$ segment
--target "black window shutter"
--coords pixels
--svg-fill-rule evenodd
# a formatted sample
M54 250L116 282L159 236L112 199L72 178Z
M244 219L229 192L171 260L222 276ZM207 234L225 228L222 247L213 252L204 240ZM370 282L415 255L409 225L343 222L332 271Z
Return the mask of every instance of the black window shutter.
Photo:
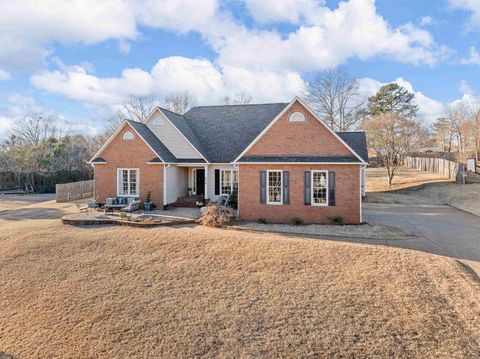
M220 169L215 169L214 173L215 191L215 195L220 195Z
M328 174L328 192L329 200L328 198L329 204L329 206L335 206L335 188L336 182L335 184L336 179L335 176L335 172L329 171Z
M267 182L267 172L265 171L260 171L260 203L265 204L266 204L267 200L267 192L266 188Z
M305 171L304 174L304 204L307 205L311 205L311 172L309 171Z
M289 204L289 197L290 199L289 190L289 171L283 171L283 204Z

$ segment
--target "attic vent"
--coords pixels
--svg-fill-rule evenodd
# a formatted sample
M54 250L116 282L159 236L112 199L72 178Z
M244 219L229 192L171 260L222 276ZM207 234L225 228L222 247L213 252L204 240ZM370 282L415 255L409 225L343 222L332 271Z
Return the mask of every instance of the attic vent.
M132 132L127 131L127 133L126 131L123 135L123 140L133 140L134 138L134 136Z
M158 126L163 126L165 123L163 119L162 118L158 118L153 121L153 126L157 127Z
M288 119L289 122L305 122L306 120L305 115L301 112L297 112L299 111L291 113Z

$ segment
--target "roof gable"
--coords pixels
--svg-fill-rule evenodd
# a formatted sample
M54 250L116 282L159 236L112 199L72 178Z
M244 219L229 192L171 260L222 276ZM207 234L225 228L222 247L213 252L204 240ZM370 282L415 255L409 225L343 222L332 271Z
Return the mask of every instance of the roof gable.
M295 98L278 116L269 123L266 127L242 152L235 160L236 162L245 156L284 156L288 155L293 156L342 156L346 157L353 156L361 162L364 161L340 136L333 131L322 121L299 99ZM305 121L297 122L289 122L289 116L293 113L298 112L302 113Z
M154 134L143 124L133 121L125 120L107 140L88 163L94 164L99 163L105 163L104 159L99 156L106 152L110 151L112 147L117 149L121 142L115 141L115 140L126 133L132 131L137 135L140 140L140 142L133 137L133 143L137 145L144 143L149 148L153 155L158 156L163 161L167 162L175 158ZM130 141L127 142L120 145L125 147L126 143L130 144Z

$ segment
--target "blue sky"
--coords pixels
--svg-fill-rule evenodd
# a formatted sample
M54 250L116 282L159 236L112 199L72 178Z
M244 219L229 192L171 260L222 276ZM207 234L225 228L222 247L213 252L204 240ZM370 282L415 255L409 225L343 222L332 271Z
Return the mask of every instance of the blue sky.
M476 95L480 78L480 0L350 0L341 2L336 0L227 0L108 0L100 2L91 0L53 1L4 0L0 6L0 136L5 135L16 119L35 111L56 114L74 132L93 134L99 131L127 97L133 95L163 97L186 90L194 94L199 104L215 104L223 97L245 92L251 95L254 102L288 101L300 93L318 71L343 66L351 76L359 79L361 92L366 96L371 95L384 83L396 81L416 94L421 116L431 122L443 112L444 106L472 100Z

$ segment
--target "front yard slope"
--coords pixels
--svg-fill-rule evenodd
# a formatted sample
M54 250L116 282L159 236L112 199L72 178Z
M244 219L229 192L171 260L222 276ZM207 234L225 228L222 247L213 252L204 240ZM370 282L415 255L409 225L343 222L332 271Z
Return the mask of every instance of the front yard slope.
M403 357L474 358L480 353L480 285L465 269L452 259L406 250L314 240L289 238L271 234L256 234L198 227L150 229L109 227L101 228L75 228L45 220L27 228L16 223L0 234L0 352L14 357L65 358L92 357L228 358L239 357Z

